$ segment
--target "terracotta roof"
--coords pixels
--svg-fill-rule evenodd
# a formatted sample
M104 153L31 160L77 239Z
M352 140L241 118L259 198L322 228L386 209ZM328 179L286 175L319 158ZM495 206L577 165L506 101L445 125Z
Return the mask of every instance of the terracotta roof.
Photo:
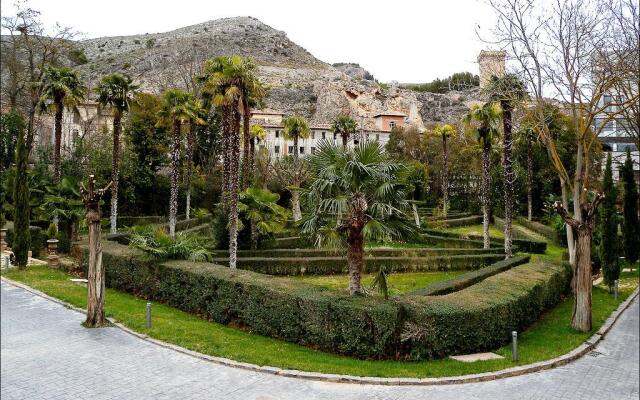
M394 111L390 111L388 112L382 112L375 115L374 114L374 118L381 116L399 116L406 117L407 115L401 112Z

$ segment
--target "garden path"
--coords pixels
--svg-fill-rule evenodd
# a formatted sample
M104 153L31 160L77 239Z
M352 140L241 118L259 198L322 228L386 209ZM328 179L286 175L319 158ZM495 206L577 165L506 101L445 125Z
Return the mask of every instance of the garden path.
M208 398L223 399L434 399L619 399L639 399L639 312L638 299L623 313L610 332L593 353L563 367L532 374L489 382L442 386L384 386L330 383L290 378L228 367L202 360L149 343L116 328L86 329L80 325L83 315L3 281L1 285L1 396L3 400L18 399L190 399Z

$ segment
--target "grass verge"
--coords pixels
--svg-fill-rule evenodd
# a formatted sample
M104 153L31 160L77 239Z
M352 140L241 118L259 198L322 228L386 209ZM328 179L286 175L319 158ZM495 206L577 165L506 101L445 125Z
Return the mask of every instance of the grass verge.
M519 351L520 361L514 364L510 360L510 347L506 346L495 350L505 359L464 363L449 359L419 362L362 360L326 353L302 346L254 334L211 322L162 304L153 304L153 327L148 333L151 337L203 353L261 365L266 365L283 368L327 373L382 377L414 377L418 378L452 376L493 371L549 359L565 354L584 342L633 291L638 285L639 275L637 271L622 273L619 298L616 302L604 287L595 287L593 293L593 331L588 333L575 332L569 327L572 305L571 297L564 301L519 336ZM49 295L79 307L86 307L86 288L70 281L71 276L44 266L36 266L24 271L11 270L1 272L4 276L28 285ZM116 290L107 289L106 300L106 314L134 330L147 333L145 327L145 311L146 301Z

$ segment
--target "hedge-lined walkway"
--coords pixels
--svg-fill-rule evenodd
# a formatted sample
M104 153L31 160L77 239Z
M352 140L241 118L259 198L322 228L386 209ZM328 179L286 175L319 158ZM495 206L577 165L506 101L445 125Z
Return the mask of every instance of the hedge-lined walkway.
M601 354L596 357L588 356L561 368L518 377L483 383L447 386L417 387L376 386L328 383L286 378L222 366L190 357L143 341L115 328L88 330L80 326L83 316L64 307L2 282L1 359L1 399L102 399L125 398L146 399L205 398L244 399L419 399L540 399L637 399L639 390L638 345L639 327L638 300L623 314L597 350Z

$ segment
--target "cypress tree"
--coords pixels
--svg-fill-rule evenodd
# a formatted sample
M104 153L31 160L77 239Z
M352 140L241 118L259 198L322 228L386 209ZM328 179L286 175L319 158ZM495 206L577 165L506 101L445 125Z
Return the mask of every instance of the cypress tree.
M614 281L618 279L620 274L620 268L618 262L617 245L617 235L618 227L616 215L616 208L617 190L613 181L611 153L608 153L602 185L602 190L605 196L600 208L600 237L599 256L602 266L604 282L612 289Z
M632 263L636 262L640 255L640 222L638 216L638 192L634 176L633 163L629 149L627 155L626 160L621 171L624 188L624 223L623 227L624 243L624 255L627 262Z
M16 175L14 185L14 229L15 235L12 247L15 256L17 268L21 269L26 268L28 259L28 252L31 242L29 227L30 223L28 176L28 156L29 152L26 145L24 131L24 123L18 133L18 137L16 147Z

